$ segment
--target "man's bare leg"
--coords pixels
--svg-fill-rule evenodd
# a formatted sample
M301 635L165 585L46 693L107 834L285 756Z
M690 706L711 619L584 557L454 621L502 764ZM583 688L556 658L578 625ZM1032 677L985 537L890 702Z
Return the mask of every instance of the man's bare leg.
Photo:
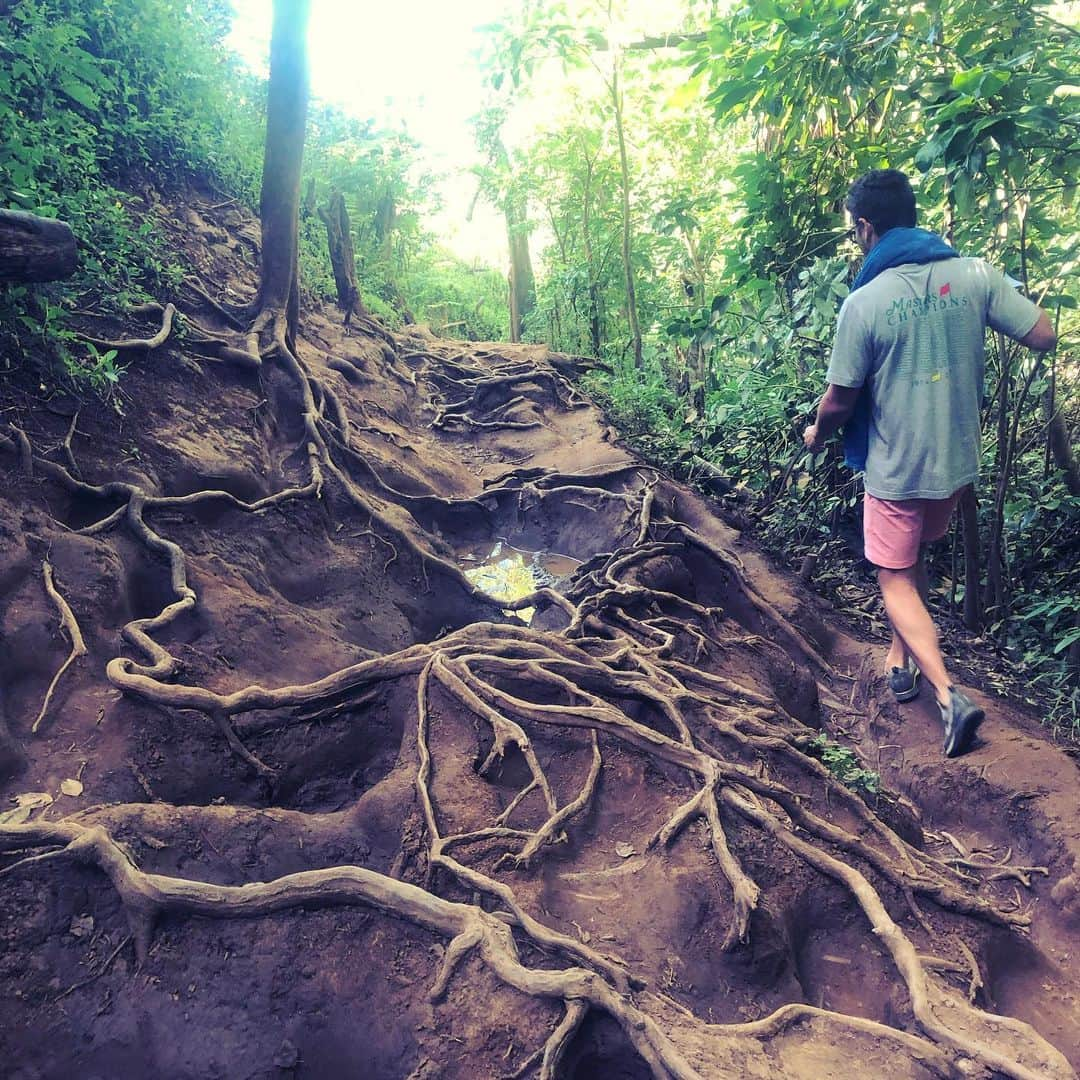
M901 635L898 634L895 627L890 621L892 636L890 646L886 658L886 674L893 668L906 669L909 659L912 655ZM922 599L924 607L929 608L929 578L923 549L920 548L918 560L914 567L919 595Z
M923 599L920 578L925 579L926 575L921 559L914 566L899 570L879 568L878 576L887 615L894 630L894 642L890 649L890 663L896 644L903 663L894 666L903 666L908 655L912 657L934 689L939 704L946 705L951 680L946 670L941 652L938 633Z

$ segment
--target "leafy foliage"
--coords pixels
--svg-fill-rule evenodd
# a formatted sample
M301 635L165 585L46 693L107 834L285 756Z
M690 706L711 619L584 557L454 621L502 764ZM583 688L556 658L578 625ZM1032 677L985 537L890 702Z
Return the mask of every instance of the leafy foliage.
M92 356L84 364L72 354L70 337L63 332L63 310L80 294L109 284L104 303L121 307L132 299L173 291L184 273L158 241L149 222L137 223L128 210L130 196L123 193L144 178L164 187L193 172L229 191L251 197L256 187L258 142L252 122L260 106L260 92L219 45L229 14L225 4L193 5L177 0L106 0L92 5L69 0L18 0L0 19L0 205L68 221L79 243L80 269L70 284L8 289L0 296L0 320L5 328L0 366L11 367L27 335L39 328L60 370L84 379L93 390L111 390L114 370Z
M850 748L844 747L830 740L824 735L819 735L808 745L808 752L819 759L837 780L852 790L864 796L876 796L880 789L880 777L877 772L865 769L856 754Z
M857 263L854 246L844 247L843 198L852 179L871 167L898 166L915 175L923 224L944 234L966 253L984 255L1014 275L1059 321L1062 344L1050 360L988 341L984 485L979 511L981 631L1000 652L1013 689L1048 702L1051 722L1076 725L1080 653L1076 492L1062 466L1080 431L1080 381L1075 356L1076 306L1069 289L1077 268L1076 173L1080 141L1078 28L1055 21L1054 8L1037 0L885 4L877 0L769 0L717 14L715 5L685 4L683 22L659 38L620 38L631 157L634 269L647 361L639 373L627 370L626 288L617 270L616 157L604 80L575 78L562 115L550 119L528 149L533 201L552 226L533 333L565 349L586 350L607 362L591 381L615 420L645 453L693 475L695 460L726 475L749 495L748 509L766 542L795 566L814 555L818 580L839 596L860 577L859 483L841 466L835 447L812 457L802 447L801 432L822 388L836 313ZM530 5L525 21L496 28L500 69L521 85L543 80L546 58L608 70L613 6L566 2ZM946 612L960 612L964 599L962 559L957 544L935 558Z
M475 340L507 337L506 287L500 273L465 263L439 245L423 222L436 209L434 177L422 167L417 143L403 132L382 130L372 123L348 116L339 108L322 105L312 109L305 158L305 195L300 237L301 283L309 293L328 300L335 295L324 228L317 213L333 191L342 193L350 220L362 301L366 309L397 328L413 320L430 323L435 332Z

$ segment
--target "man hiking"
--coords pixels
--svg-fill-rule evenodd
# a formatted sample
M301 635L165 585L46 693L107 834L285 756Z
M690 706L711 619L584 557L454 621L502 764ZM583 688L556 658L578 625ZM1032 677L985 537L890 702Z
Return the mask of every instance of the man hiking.
M886 662L890 688L900 702L916 697L920 671L933 688L944 724L944 754L957 757L969 748L984 712L954 686L944 664L937 630L926 607L927 581L921 546L944 536L961 491L977 479L981 436L980 409L984 386L985 330L988 325L1035 350L1051 349L1057 337L1045 312L1010 286L1003 274L979 258L962 258L935 234L916 228L915 197L907 177L896 169L872 170L852 184L845 205L865 260L840 311L824 396L803 441L815 453L843 424L846 462L865 471L863 517L865 557L875 565L893 635Z

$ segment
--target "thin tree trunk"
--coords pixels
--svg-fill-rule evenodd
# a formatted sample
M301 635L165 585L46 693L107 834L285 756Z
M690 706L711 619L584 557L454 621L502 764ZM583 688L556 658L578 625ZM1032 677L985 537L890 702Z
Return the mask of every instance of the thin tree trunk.
M577 348L580 338L580 324L581 320L578 302L578 291L576 286L567 298L573 315L574 336L572 341L566 342L562 337L561 318L558 305L553 309L554 319L549 315L549 344L554 348L561 350ZM549 204L547 207L550 225L558 246L561 265L565 268L571 268L564 231L560 230L554 210Z
M594 159L586 158L585 185L583 195L583 240L587 263L589 302L589 329L593 355L599 357L601 349L601 335L599 305L599 292L591 234L591 215L592 181Z
M510 259L510 271L509 280L512 299L511 342L521 341L524 320L535 307L535 284L528 244L528 230L525 200L511 193L507 197L505 213Z
M1048 431L1049 446L1055 462L1064 472L1066 486L1071 496L1080 496L1080 465L1072 450L1064 417L1061 410L1057 409L1051 419Z
M1003 333L996 333L1000 371L997 423L997 441L995 451L995 463L997 475L996 493L990 523L987 560L987 578L984 599L984 608L988 610L1000 609L1003 600L1002 563L1002 551L1004 503L1009 480L1008 423L1010 392L1010 357Z
M990 550L990 574L994 576L994 604L1000 609L997 615L1002 616L1007 608L1003 572L1008 572L1007 557L1004 542L1004 510L1013 460L1016 454L1020 422L1023 409L1032 385L1042 366L1043 355L1037 353L1012 410L1012 425L1007 424L1007 404L1009 396L1006 387L1002 396L1002 406L999 412L999 440L1004 440L1004 449L999 445L999 475L991 527ZM999 350L1004 358L1007 351L1003 335L999 334Z
M978 509L977 498L974 486L970 485L962 492L959 502L959 508L963 532L964 572L965 578L964 601L964 624L970 631L977 634L981 632L983 619L983 610L980 601L980 545L978 525Z
M383 259L389 265L391 257L391 249L393 234L397 224L396 202L391 191L386 191L380 199L376 208L374 227L376 237L379 243Z
M1051 359L1051 365L1046 389L1043 398L1043 417L1046 434L1043 475L1044 482L1049 479L1052 461L1054 460L1053 441L1054 437L1051 428L1057 412L1056 403L1056 354Z
M680 230L693 267L695 276L694 283L696 295L695 299L703 299L706 292L706 270L701 258L701 253L691 234L686 228Z
M706 387L706 351L699 341L695 340L690 343L687 353L687 366L690 372L691 382L691 404L698 417L703 417L705 409Z
M301 207L301 216L304 220L316 213L317 209L316 198L316 180L314 176L309 177Z
M1073 452L1064 416L1056 402L1056 353L1051 355L1051 373L1044 401L1044 416L1047 422L1047 465L1044 476L1049 476L1049 463L1051 459L1063 471L1067 489L1072 497L1080 496L1080 463ZM1055 331L1059 329L1061 308L1057 308L1055 320Z
M263 310L285 311L287 318L287 340L292 348L298 321L299 298L298 281L298 223L301 175L309 86L306 40L310 0L275 0L270 55L266 141L260 201L260 214L262 230L260 291L257 306Z
M520 330L521 326L520 313L517 307L517 296L512 268L507 278L509 318L509 336L511 343L520 342Z
M955 613L957 606L957 594L959 558L958 560L961 528L955 528L952 534L949 597L949 610Z
M622 251L627 297L627 311L633 347L635 368L641 369L643 365L642 339L638 318L632 258L632 245L630 211L630 182L623 121L622 98L619 86L619 69L617 61L610 84L619 150L622 200Z

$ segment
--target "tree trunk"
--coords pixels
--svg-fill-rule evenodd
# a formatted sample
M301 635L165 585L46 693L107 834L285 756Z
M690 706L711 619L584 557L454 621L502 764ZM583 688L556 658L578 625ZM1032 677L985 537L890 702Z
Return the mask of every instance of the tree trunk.
M301 207L301 214L302 218L307 219L313 214L317 212L316 189L316 180L313 176L309 177L307 186Z
M706 380L707 374L706 351L698 340L692 340L687 351L687 365L690 376L691 404L699 419L704 417L706 397Z
M1043 354L1037 354L1024 381L1012 410L1011 426L1006 424L1006 404L1009 400L1008 383L1003 385L999 426L999 441L1004 439L1004 451L999 447L999 478L991 524L990 543L990 568L988 576L988 597L992 584L995 605L1000 609L995 613L999 619L1006 613L1008 599L1001 574L1006 562L1007 552L1004 540L1004 526L1005 504L1009 481L1009 476L1018 453L1019 426L1025 404L1032 386L1042 368ZM1003 335L998 334L999 348L1004 366L1007 351Z
M585 188L583 194L583 240L587 263L589 304L589 328L591 344L594 356L599 358L601 349L601 328L599 306L599 289L591 236L591 208L593 160L586 158Z
M509 261L508 284L508 304L510 312L510 341L521 341L524 318L535 308L535 283L528 243L528 215L527 197L516 182L510 157L502 138L500 128L505 116L500 109L489 109L476 120L477 144L487 152L492 169L492 177L482 182L479 190L503 212L506 225Z
M374 222L374 229L382 257L389 264L391 253L392 238L397 222L396 202L391 191L386 191L377 204Z
M963 531L964 572L965 576L964 605L964 624L972 633L981 633L983 613L980 601L980 544L979 540L977 496L973 485L969 485L962 493L959 502L959 508Z
M352 314L365 315L355 274L355 256L349 219L343 194L336 190L331 196L327 206L319 209L319 215L326 227L329 251L338 297L338 305L344 314L344 325L349 327Z
M505 211L510 261L509 284L511 303L511 342L521 342L524 318L535 308L535 287L534 276L528 244L528 233L525 200L511 192L507 196Z
M19 211L0 210L0 281L43 282L69 277L76 270L77 260L75 237L67 223Z
M630 188L629 173L622 114L622 100L618 79L618 66L616 65L610 86L613 104L619 150L622 197L622 251L627 297L627 311L633 347L635 368L641 369L643 365L642 340L636 304L636 295L632 262L632 251L629 192Z
M292 348L298 321L298 220L301 176L309 87L306 41L310 0L275 0L271 43L266 142L260 202L262 235L261 254L261 282L257 307L263 311L285 311L287 319L286 338Z
M1064 471L1066 486L1071 496L1080 496L1080 466L1072 450L1064 417L1061 409L1056 409L1049 423L1048 436L1050 450L1056 465Z
M1047 422L1047 466L1044 477L1049 477L1049 463L1051 459L1063 471L1067 489L1072 497L1080 496L1080 464L1072 450L1063 412L1058 408L1056 400L1056 354L1051 354L1051 368L1050 377L1044 400L1044 416ZM1055 323L1055 333L1059 328L1061 309L1059 305L1056 312Z
M1063 472L1067 489L1072 496L1080 496L1080 464L1072 450L1068 431L1064 417L1057 405L1057 375L1056 352L1051 352L1048 384L1043 399L1043 414L1047 434L1045 451L1044 480L1049 479L1051 462L1055 463ZM1061 309L1058 305L1055 315L1055 334L1059 333Z
M999 356L999 391L995 461L997 476L997 485L989 531L987 565L987 579L983 605L985 610L993 610L999 620L1003 601L1003 581L1002 574L1003 552L1003 522L1005 495L1008 487L1010 461L1008 451L1008 423L1011 375L1009 351L1003 334L999 332L996 336Z

